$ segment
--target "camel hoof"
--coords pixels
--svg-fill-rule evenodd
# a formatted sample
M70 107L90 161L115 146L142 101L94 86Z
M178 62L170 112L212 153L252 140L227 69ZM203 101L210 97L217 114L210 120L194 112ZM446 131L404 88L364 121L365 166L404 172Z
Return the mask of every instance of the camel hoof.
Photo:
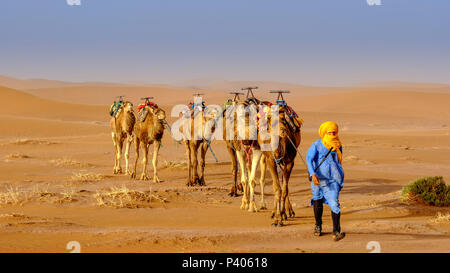
M285 225L283 223L282 220L277 220L279 219L275 220L272 224L272 226L277 227L281 227Z
M295 217L295 213L292 209L289 213L289 217L291 218L294 218Z
M116 173L117 174L122 174L123 173L121 168L119 168L121 167L117 168Z
M271 216L272 220L275 216L275 212L272 212Z
M198 184L201 186L206 186L205 180L202 176L202 178L198 179Z
M248 211L251 212L256 212L258 211L255 203L253 201L249 206L249 207Z
M149 180L149 177L144 173L143 173L140 178L140 180Z
M267 207L265 203L263 201L260 206L260 210L267 210Z
M162 181L156 176L153 177L153 182L156 183L161 183Z
M242 203L240 207L241 210L247 210L248 208L248 204L244 201L242 201Z

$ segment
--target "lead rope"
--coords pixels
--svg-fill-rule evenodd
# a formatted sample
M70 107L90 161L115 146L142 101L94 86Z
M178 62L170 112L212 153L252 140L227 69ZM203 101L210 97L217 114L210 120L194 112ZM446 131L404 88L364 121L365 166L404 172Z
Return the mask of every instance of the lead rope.
M286 135L292 145L293 146L297 153L300 157L306 169L307 173L309 173L308 167L307 164L304 159L300 152L298 150L291 138L290 139L289 135Z

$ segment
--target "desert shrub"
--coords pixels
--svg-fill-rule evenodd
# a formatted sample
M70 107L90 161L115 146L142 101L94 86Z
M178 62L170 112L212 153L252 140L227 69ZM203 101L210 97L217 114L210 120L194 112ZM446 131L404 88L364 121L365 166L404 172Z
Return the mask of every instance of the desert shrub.
M450 186L447 186L442 176L435 176L433 177L425 177L419 178L415 180L403 187L402 194L403 200L412 201L422 202L429 205L438 206L450 206Z

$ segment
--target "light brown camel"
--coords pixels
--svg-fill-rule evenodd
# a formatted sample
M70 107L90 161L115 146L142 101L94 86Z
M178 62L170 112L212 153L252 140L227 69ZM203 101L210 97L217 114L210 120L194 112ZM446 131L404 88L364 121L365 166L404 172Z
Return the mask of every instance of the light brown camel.
M255 97L242 101L238 99L234 99L228 111L224 110L224 135L228 151L230 155L232 163L232 171L234 183L229 194L232 196L237 196L237 190L242 187L243 194L240 208L254 213L258 210L254 201L254 183L255 175L250 173L250 166L262 162L259 156L255 161L255 155L261 152L257 139L257 131L252 131L255 135L254 139L250 139L250 130L256 130L256 115L259 102ZM265 174L261 172L260 186L261 184L261 204L260 209L266 209L266 204L264 198ZM237 164L239 164L241 175L241 183L237 185ZM243 121L244 128L239 128L237 120ZM251 126L251 119L255 119L254 127ZM250 179L253 183L253 187L250 187ZM227 130L228 128L232 129L228 134ZM251 109L253 106L253 114ZM243 130L241 133L237 131Z
M279 116L278 120L279 128L279 135L272 131L270 132L271 138L278 137L278 145L274 151L265 151L262 153L261 166L261 173L265 173L267 167L268 167L272 177L274 194L274 207L272 215L274 219L273 225L278 226L283 226L283 220L296 215L288 198L289 191L288 186L291 173L294 166L294 161L297 154L297 149L301 141L301 130L300 132L301 123L300 121L299 126L292 126L292 119L294 118L289 116L290 112L286 105L281 105L279 109ZM281 171L281 184L278 176L277 167L280 167ZM259 145L266 144L268 140L264 141L258 138ZM252 166L252 173L256 172L256 166ZM272 118L269 114L268 123L270 123ZM250 202L252 202L252 196L250 196Z
M139 113L142 113L148 111L145 121L137 120L135 126L134 131L136 150L136 157L133 171L131 174L131 178L136 178L136 171L140 147L143 147L143 169L140 178L142 180L149 180L147 173L148 152L151 144L154 144L153 149L153 156L152 160L153 170L153 182L160 182L157 173L157 160L162 138L163 137L165 122L165 111L154 104L148 106L146 100L146 104Z
M206 115L206 105L196 96L195 103L189 104L190 110L186 113L188 118L187 121L190 127L188 131L190 135L190 139L186 136L184 141L185 145L188 167L188 173L186 185L188 186L192 186L196 185L205 186L205 168L206 162L205 157L210 144L210 140L211 135L205 135L206 124L211 124L210 122L215 117ZM198 170L198 151L200 148L200 177ZM215 129L215 124L208 128L210 129L210 133L214 133ZM183 129L183 126L179 127Z
M121 103L118 110L114 113L113 111L113 116L110 121L110 126L112 130L112 138L114 146L114 151L115 161L113 171L114 174L118 174L122 173L121 162L123 144L126 138L125 160L126 164L125 169L125 173L128 174L130 173L129 168L129 149L131 144L133 140L133 130L135 123L136 119L133 110L133 104L128 101Z

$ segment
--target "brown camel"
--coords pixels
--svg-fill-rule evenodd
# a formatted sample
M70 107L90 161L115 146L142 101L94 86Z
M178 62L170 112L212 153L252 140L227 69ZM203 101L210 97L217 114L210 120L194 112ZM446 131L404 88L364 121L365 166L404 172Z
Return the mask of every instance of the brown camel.
M154 144L152 164L153 166L153 182L160 182L157 173L157 160L162 138L163 136L165 125L165 111L158 107L156 104L150 103L146 99L146 103L142 106L139 117L143 117L147 110L147 115L143 121L138 119L136 122L134 130L136 149L136 158L133 172L131 174L131 178L136 178L136 171L140 147L142 147L144 152L143 161L143 169L140 178L142 180L149 180L147 173L148 152L151 144Z
M189 110L186 114L188 119L187 120L189 128L190 140L186 136L184 141L185 145L188 165L188 173L186 185L188 186L192 186L196 185L205 186L205 168L206 162L205 157L210 144L210 135L206 136L205 133L206 124L211 124L210 122L215 117L208 117L205 113L207 108L198 95L202 95L198 93L194 103L189 103ZM198 171L198 151L200 148L200 177ZM215 125L210 126L210 133L214 133L215 129ZM183 129L183 126L179 127ZM194 125L198 124L197 127Z
M277 132L270 132L271 138L278 137L278 142L279 144L275 150L271 151L264 151L262 156L261 167L261 172L265 173L266 168L268 167L273 180L274 200L274 209L272 214L272 218L275 218L273 225L278 226L283 226L283 220L287 220L288 214L290 218L296 215L289 200L288 194L289 194L288 186L291 173L294 166L294 161L297 154L297 148L301 141L301 121L295 121L296 125L292 122L294 117L290 117L292 110L286 105L281 105L279 109L279 117L278 121L279 127L279 134L274 134ZM278 175L277 167L280 167L281 171L281 186ZM259 145L267 144L267 141L264 141L258 138ZM255 170L256 166L252 166L252 174ZM268 116L268 123L272 117ZM251 198L249 202L253 202Z
M112 138L114 146L115 152L115 161L113 171L114 174L118 174L122 173L121 162L123 144L126 138L125 160L126 164L125 169L126 174L130 174L129 167L129 149L131 144L133 140L133 130L135 123L136 119L133 110L133 104L128 101L121 103L118 110L114 113L112 112L113 116L110 121L110 126L112 130Z

